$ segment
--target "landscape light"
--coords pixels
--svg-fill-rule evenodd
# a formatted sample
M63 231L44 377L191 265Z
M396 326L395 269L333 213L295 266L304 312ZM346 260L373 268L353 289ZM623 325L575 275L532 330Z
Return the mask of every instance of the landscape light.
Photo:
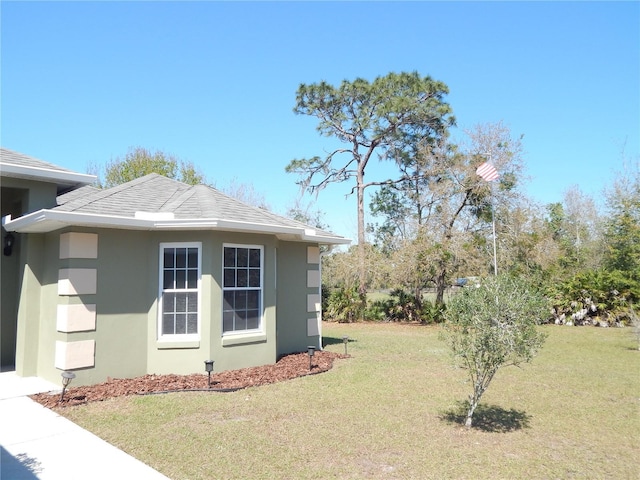
M347 346L349 341L349 337L347 336L343 336L342 338L343 340L345 352L345 355L347 355Z
M307 347L307 351L309 358L309 370L312 370L312 358L314 355L315 351L315 347L313 346L309 346Z
M71 382L76 376L75 373L67 371L63 371L61 374L62 380L62 386L63 386L60 399L60 402L62 402L64 397L64 394L68 386Z
M208 375L208 387L211 388L211 373L213 369L214 360L206 360L204 361L205 365L205 369Z

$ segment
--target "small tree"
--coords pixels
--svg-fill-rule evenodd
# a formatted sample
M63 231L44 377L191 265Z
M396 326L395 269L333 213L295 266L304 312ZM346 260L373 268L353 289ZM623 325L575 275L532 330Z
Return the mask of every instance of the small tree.
M89 168L99 177L98 183L100 187L108 188L128 182L151 173L155 173L192 185L207 184L206 179L191 162L181 160L171 154L160 151L152 151L142 147L131 147L125 156L110 160L104 167L104 179L100 180L102 168L94 165Z
M541 347L546 336L536 328L546 311L546 302L543 297L520 279L504 276L486 278L479 287L466 288L451 300L445 313L444 337L451 349L454 357L461 367L467 370L473 387L473 392L470 396L465 426L471 428L473 415L480 400L499 368L530 361Z

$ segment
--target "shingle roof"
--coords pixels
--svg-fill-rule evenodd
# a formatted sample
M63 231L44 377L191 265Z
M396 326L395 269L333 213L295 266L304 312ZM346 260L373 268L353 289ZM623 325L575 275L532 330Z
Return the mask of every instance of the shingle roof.
M38 159L30 156L1 147L0 148L0 162L8 164L51 170L68 173L78 173Z
M350 243L347 239L302 223L244 203L205 185L188 185L157 174L150 174L108 189L102 190L87 186L58 197L58 206L40 213L36 212L29 218L15 219L16 228L25 231L50 231L66 225L89 225L93 224L115 228L156 228L153 223L136 223L140 220L161 219L162 229L174 226L186 229L195 224L199 228L212 228L291 235L331 243Z
M44 182L55 183L60 187L59 191L65 188L74 187L90 184L95 181L95 176L78 173L24 154L0 147L0 176L31 179Z
M241 221L269 225L279 225L311 228L302 223L244 203L226 195L213 188L203 185L193 186L153 173L105 190L83 188L83 195L78 195L52 210L104 215L121 216L134 218L137 212L154 213L172 213L176 219L214 219Z

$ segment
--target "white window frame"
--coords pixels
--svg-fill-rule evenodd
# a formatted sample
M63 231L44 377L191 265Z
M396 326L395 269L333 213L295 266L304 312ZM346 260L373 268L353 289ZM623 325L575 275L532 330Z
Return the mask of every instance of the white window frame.
M221 285L222 289L221 308L221 331L223 337L230 337L264 333L264 246L260 245L229 243L224 243L222 250L222 274ZM255 290L257 287L225 287L224 281L225 271L225 249L227 248L256 249L260 251L260 276L259 299L259 307L258 328L242 330L224 331L224 321L225 303L224 296L226 291L251 290Z
M201 333L202 301L202 272L201 268L202 262L202 242L167 242L159 244L159 252L158 307L157 330L157 339L161 342L180 342L199 341ZM197 333L193 334L163 334L162 324L163 320L163 292L197 292ZM197 248L198 252L197 279L197 287L194 289L164 289L164 250L167 248Z

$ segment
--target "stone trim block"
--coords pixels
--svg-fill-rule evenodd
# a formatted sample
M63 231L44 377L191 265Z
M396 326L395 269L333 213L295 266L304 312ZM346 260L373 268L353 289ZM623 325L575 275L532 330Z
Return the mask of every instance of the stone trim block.
M95 366L95 340L85 340L72 342L56 341L55 356L55 367L62 370L66 370L90 367Z
M96 304L79 304L77 305L57 305L57 330L61 332L70 332L91 331L96 329Z
M97 293L97 269L68 268L59 269L58 288L58 295L70 295L93 294Z
M97 259L98 253L98 235L91 233L68 232L60 235L59 259L81 258Z

